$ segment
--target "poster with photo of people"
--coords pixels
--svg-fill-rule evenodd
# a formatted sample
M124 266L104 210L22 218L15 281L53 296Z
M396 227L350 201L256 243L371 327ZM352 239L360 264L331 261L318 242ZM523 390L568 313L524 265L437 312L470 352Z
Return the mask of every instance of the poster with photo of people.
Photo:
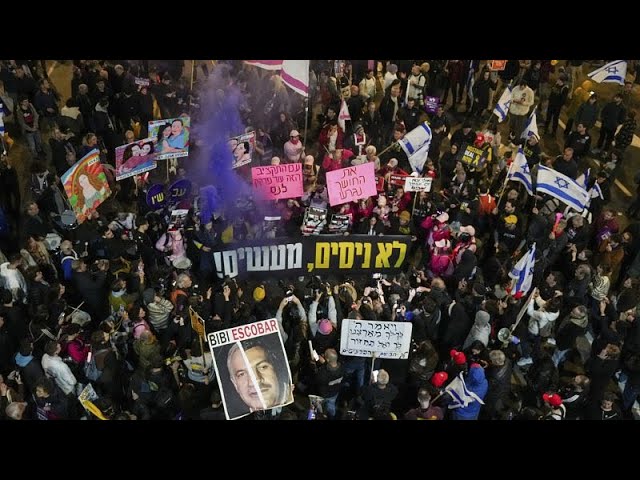
M117 147L115 151L116 173L116 179L117 181L155 169L158 166L155 160L156 155L154 138L148 138Z
M148 125L149 137L154 138L156 156L156 160L163 160L184 157L188 156L189 151L190 129L190 117L184 115L183 117L161 120L150 121Z
M255 131L252 131L239 136L233 137L228 140L229 148L233 156L232 168L235 169L244 165L250 164L252 160L252 156L255 148Z

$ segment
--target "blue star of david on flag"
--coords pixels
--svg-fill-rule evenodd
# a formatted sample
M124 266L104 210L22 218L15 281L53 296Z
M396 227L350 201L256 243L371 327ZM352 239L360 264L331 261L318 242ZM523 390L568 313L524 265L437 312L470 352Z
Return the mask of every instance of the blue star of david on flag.
M615 60L595 70L588 74L589 78L599 83L617 83L621 85L624 85L627 69L627 62L623 60Z
M550 195L565 203L580 213L587 203L588 197L587 191L573 179L561 173L547 167L540 165L538 169L537 185L536 190Z

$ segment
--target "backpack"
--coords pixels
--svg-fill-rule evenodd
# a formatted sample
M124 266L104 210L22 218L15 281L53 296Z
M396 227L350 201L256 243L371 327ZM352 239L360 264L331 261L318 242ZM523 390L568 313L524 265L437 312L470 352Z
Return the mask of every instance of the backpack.
M103 349L98 351L93 355L91 356L90 360L85 363L84 372L86 378L91 381L95 381L99 380L103 372L97 367L96 360L96 356L102 353L107 352L111 349Z

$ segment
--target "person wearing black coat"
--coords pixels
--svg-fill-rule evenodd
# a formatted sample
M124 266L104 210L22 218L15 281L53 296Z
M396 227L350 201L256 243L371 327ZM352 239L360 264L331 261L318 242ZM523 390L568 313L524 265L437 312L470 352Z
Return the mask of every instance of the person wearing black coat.
M453 302L443 313L443 319L440 323L440 355L444 357L448 354L451 348L457 347L461 347L467 336L474 322L474 317L470 317L462 304L457 302Z
M470 122L467 121L463 123L462 127L454 132L450 140L450 145L458 145L458 150L464 152L464 148L468 145L473 145L476 137L476 134L472 127Z
M388 88L380 104L379 109L380 116L382 120L382 140L381 144L386 145L390 143L393 128L398 119L398 114L400 111L400 88L401 80L394 80Z
M588 310L584 305L580 305L573 308L569 315L561 321L556 331L555 337L557 350L554 358L558 364L564 356L565 352L575 347L577 338L586 333L588 322Z
M590 401L591 405L595 405L599 404L610 382L613 378L615 373L618 369L620 364L620 351L619 347L609 344L594 358L587 365L591 381L590 396Z
M362 117L362 125L366 134L371 140L370 144L379 148L382 143L381 137L383 128L383 121L381 116L379 110L376 110L376 105L374 101L370 100L367 105L367 110Z
M20 341L20 346L18 351L14 357L15 364L20 375L22 381L27 391L34 391L37 381L45 376L40 361L33 356L33 345L29 339L25 338Z
M480 75L481 78L473 85L473 92L474 100L471 115L477 117L481 117L485 111L489 108L490 92L491 90L495 91L497 87L497 81L491 81L490 76L490 71L485 68Z
M67 398L57 385L51 380L45 377L43 377L36 382L34 397L37 409L36 416L38 420L63 420L68 418L69 414L68 402Z
M552 86L549 96L547 111L545 117L545 134L549 134L549 126L551 123L552 127L551 134L555 136L556 135L559 119L559 115L563 105L565 104L570 89L565 84L564 77L560 77L556 80L556 84Z
M622 103L622 94L616 94L612 102L607 103L603 108L601 112L601 125L600 134L597 145L597 149L600 150L608 151L611 146L615 133L619 125L622 124L625 118L625 109Z
M108 298L106 290L108 264L101 263L97 272L89 272L85 262L83 261L73 270L72 279L76 290L80 295L85 303L84 308L90 315L94 322L99 322L106 318L109 314Z
M489 354L490 364L486 371L486 376L488 383L488 391L484 399L485 405L483 409L483 416L489 419L494 419L500 411L504 410L504 402L512 390L511 389L512 363L501 350L492 350Z
M5 375L9 373L12 369L13 363L12 358L15 351L15 343L9 330L6 320L2 314L0 314L0 374Z

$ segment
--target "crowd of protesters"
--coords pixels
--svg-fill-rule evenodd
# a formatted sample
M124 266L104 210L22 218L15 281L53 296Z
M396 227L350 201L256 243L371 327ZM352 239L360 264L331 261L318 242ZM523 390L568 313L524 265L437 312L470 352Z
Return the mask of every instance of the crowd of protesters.
M611 186L625 158L636 126L627 85L609 102L602 102L583 78L582 61L507 61L504 70L494 71L485 62L457 60L311 62L308 102L285 86L279 74L237 61L203 63L183 76L183 62L112 61L73 61L70 99L61 98L40 61L1 61L0 94L6 130L0 172L0 419L96 419L77 399L86 384L93 385L101 417L111 419L225 419L223 405L206 341L203 346L190 321L190 307L204 319L207 332L271 318L279 319L295 389L293 405L252 414L245 419L399 419L464 420L487 419L633 419L633 406L640 391L640 330L636 321L640 299L640 228L635 220L622 228L619 215L608 206ZM145 198L155 173L114 181L114 148L147 137L148 121L190 115L195 125L200 117L198 91L189 89L191 80L204 89L211 73L223 76L226 87L241 92L239 111L248 131L257 131L251 166L303 163L304 195L269 205L279 215L265 219L253 198L239 198L234 207L201 219L197 189L206 185L189 159L198 148L197 134L188 158L181 158L172 179L191 179L195 191L179 205L190 210L185 220L171 221L169 210L152 211ZM372 278L355 270L337 272L326 278L311 275L274 280L217 278L212 253L238 241L306 235L305 210L311 206L350 218L346 234L411 236L412 245L404 272ZM586 173L591 156L599 155L602 167L584 180L590 189L597 182L602 193L585 212L575 212L549 195L530 195L517 183L505 181L508 168L520 146L535 177L539 163L575 179ZM401 361L340 355L340 326L344 318L412 323L411 354ZM113 194L80 226L64 218L66 200L59 178L85 154L98 147ZM350 204L329 206L325 177L327 171L373 161L380 194ZM391 177L414 172L398 141L422 122L428 120L433 138L421 176L433 178L431 192L407 192ZM525 121L535 106L547 142L554 142L561 111L569 115L561 156L549 156L537 136L521 139ZM534 242L537 250L531 295L515 295L509 271ZM461 374L477 401L455 409L445 387ZM515 88L507 122L500 124L491 111L509 83ZM28 193L20 192L16 162L28 164ZM463 155L470 145L483 152L479 159L468 161ZM597 119L603 122L597 143L590 139ZM640 209L637 197L626 213L634 220ZM16 158L14 141L26 145L23 158ZM429 97L440 104L431 114L424 109ZM309 394L323 397L322 403L309 405ZM344 104L351 120L338 122Z

